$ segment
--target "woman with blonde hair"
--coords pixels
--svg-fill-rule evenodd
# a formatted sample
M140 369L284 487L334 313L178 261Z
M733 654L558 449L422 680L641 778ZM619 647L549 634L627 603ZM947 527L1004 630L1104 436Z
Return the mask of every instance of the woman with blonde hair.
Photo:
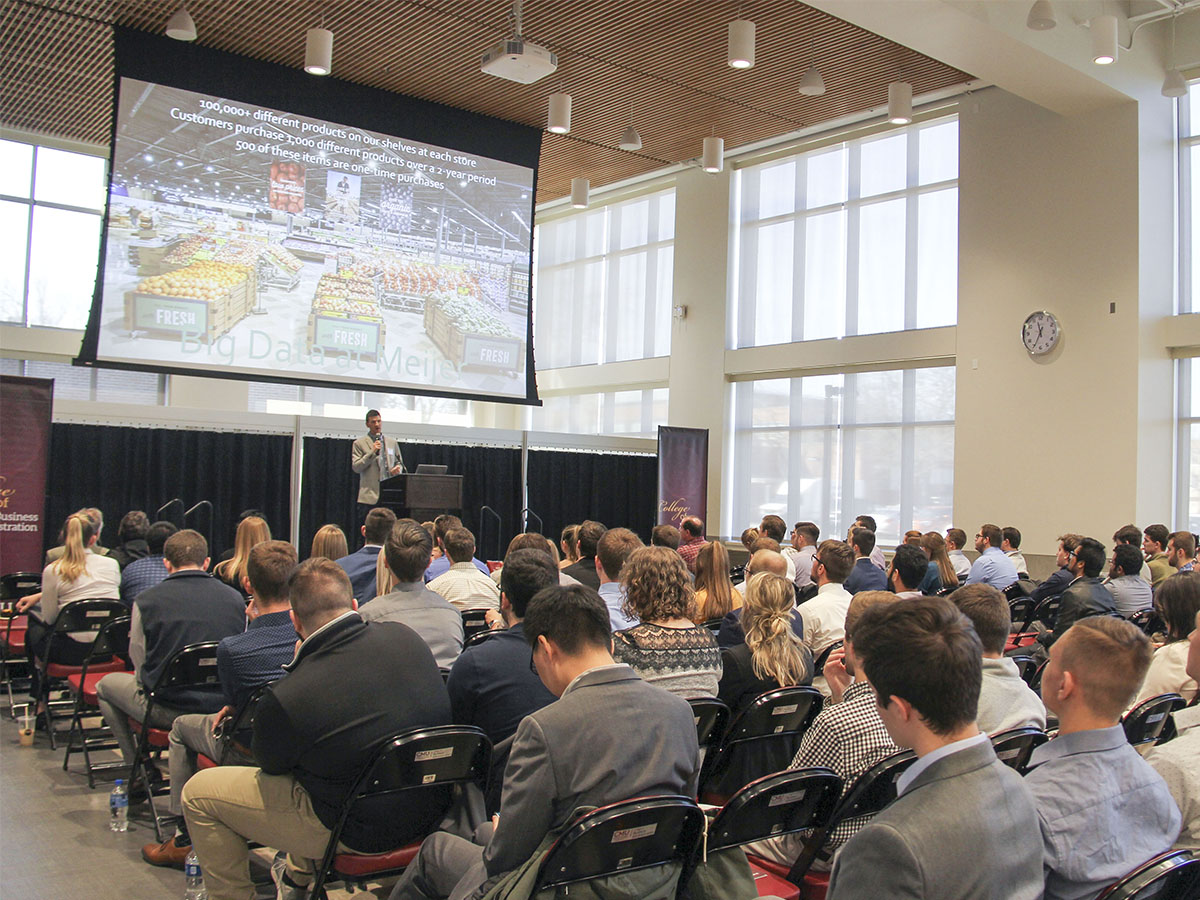
M398 582L396 577L387 564L386 557L386 553L382 550L377 554L376 571L376 590L375 597L380 597L390 592Z
M641 620L640 624L614 634L614 660L631 666L644 680L688 699L715 696L721 672L720 652L710 631L693 623L694 595L686 565L677 552L668 548L651 546L634 550L621 572L621 582L626 589L625 615Z
M309 558L325 558L336 561L349 554L346 535L339 526L332 524L326 524L319 529L313 539Z
M579 524L572 524L563 528L560 537L561 558L558 562L559 568L563 569L578 562L580 558L578 542Z
M814 672L812 652L793 633L791 626L795 595L792 583L784 577L768 572L752 575L748 583L741 619L746 635L745 643L724 650L722 654L723 671L717 695L729 708L734 716L745 708L760 694L782 687L811 684Z
M709 620L722 618L734 609L740 608L743 602L741 593L735 589L729 575L730 566L728 554L721 540L707 542L700 550L696 560L696 574L694 586L696 606L694 620L699 625Z
M237 529L235 539L234 554L231 558L220 563L214 568L214 574L223 581L241 592L244 597L249 597L242 585L242 576L246 574L246 568L252 548L259 543L273 539L270 530L265 520L257 516L249 516L241 521Z
M918 589L924 594L932 595L945 588L958 586L958 578L953 565L948 556L944 539L940 532L933 531L922 534L920 545L929 559L927 572Z
M64 527L64 553L43 569L41 592L21 599L16 603L16 612L29 614L26 636L26 649L31 659L35 656L44 657L49 639L60 610L72 602L87 599L119 599L121 575L119 565L115 559L90 552L98 537L94 521L86 515L77 513L69 517ZM78 665L83 661L90 646L89 642L65 642L56 652L56 662ZM31 688L31 696L36 696L36 685Z

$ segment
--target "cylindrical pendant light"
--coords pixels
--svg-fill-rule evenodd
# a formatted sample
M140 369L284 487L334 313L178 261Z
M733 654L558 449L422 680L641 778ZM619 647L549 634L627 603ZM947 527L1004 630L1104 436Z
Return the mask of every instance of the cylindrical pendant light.
M756 27L754 22L740 19L730 22L728 29L728 38L727 61L730 67L741 69L753 67L755 60L755 45Z
M195 24L185 6L181 5L170 17L166 25L165 32L168 37L182 41L194 41L197 37L197 32Z
M1118 54L1118 21L1115 15L1099 15L1091 19L1089 25L1092 34L1093 62L1099 65L1107 65L1115 62Z
M331 74L332 68L332 59L333 33L325 28L309 28L306 33L305 70L310 74L322 76Z
M826 87L822 77L817 69L814 65L810 65L800 81L799 86L799 93L808 96L820 96L825 93Z
M571 186L571 206L578 209L583 209L588 207L589 203L589 198L590 184L587 178L577 177L572 179Z
M1057 24L1053 9L1049 0L1035 0L1027 16L1026 24L1028 29L1041 31L1053 29Z
M570 132L571 124L571 113L572 99L570 95L561 91L553 93L549 96L548 109L547 131L558 134L565 134Z
M1175 98L1182 97L1187 94L1187 84L1181 72L1178 68L1173 68L1168 70L1161 89L1161 92L1164 97Z
M907 82L894 82L888 85L888 121L893 124L906 125L912 123L912 85Z
M703 171L710 173L718 173L722 171L723 165L723 139L718 137L704 137L701 164Z

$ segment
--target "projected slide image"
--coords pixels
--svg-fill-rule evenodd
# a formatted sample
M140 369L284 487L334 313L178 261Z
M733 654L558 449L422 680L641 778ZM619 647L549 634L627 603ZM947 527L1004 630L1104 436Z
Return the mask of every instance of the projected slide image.
M502 161L140 81L121 78L100 321L98 358L190 370L215 369L245 377L264 375L405 389L524 398L533 170Z

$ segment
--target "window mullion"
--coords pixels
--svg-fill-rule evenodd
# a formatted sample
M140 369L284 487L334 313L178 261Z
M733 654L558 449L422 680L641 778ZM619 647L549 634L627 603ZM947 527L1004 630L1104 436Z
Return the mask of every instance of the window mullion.
M861 182L860 166L861 160L860 146L852 143L848 149L848 197L846 221L846 302L844 329L843 335L857 335L859 322L858 309L860 238L860 208L857 202L860 198Z

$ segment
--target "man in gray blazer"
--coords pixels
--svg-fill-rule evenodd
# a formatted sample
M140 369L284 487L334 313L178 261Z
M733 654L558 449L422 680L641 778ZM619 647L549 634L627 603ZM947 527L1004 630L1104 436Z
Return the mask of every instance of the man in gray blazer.
M1037 840L1038 818L1031 794L1019 776L997 759L987 736L974 724L981 681L982 646L970 622L947 599L927 597L868 608L855 629L855 652L876 695L882 721L896 745L914 750L919 759L897 779L898 799L864 826L836 855L831 876L828 900L859 900L863 898L938 898L942 900L1037 900L1043 893L1042 851Z
M485 847L442 831L426 839L419 854L394 889L389 900L419 900L448 897L454 900L480 896L495 882L530 859L548 832L564 824L576 808L600 806L639 796L671 794L694 796L698 747L691 709L686 701L641 680L628 665L613 663L608 609L595 591L582 585L545 587L529 603L523 625L541 681L560 699L524 718L517 729L505 773L500 814ZM655 723L651 728L623 727L633 721Z
M352 469L359 477L359 490L357 500L359 507L359 521L363 519L370 508L377 504L381 479L404 472L404 465L397 441L382 434L382 418L379 410L371 409L366 415L367 434L355 440L352 447Z

